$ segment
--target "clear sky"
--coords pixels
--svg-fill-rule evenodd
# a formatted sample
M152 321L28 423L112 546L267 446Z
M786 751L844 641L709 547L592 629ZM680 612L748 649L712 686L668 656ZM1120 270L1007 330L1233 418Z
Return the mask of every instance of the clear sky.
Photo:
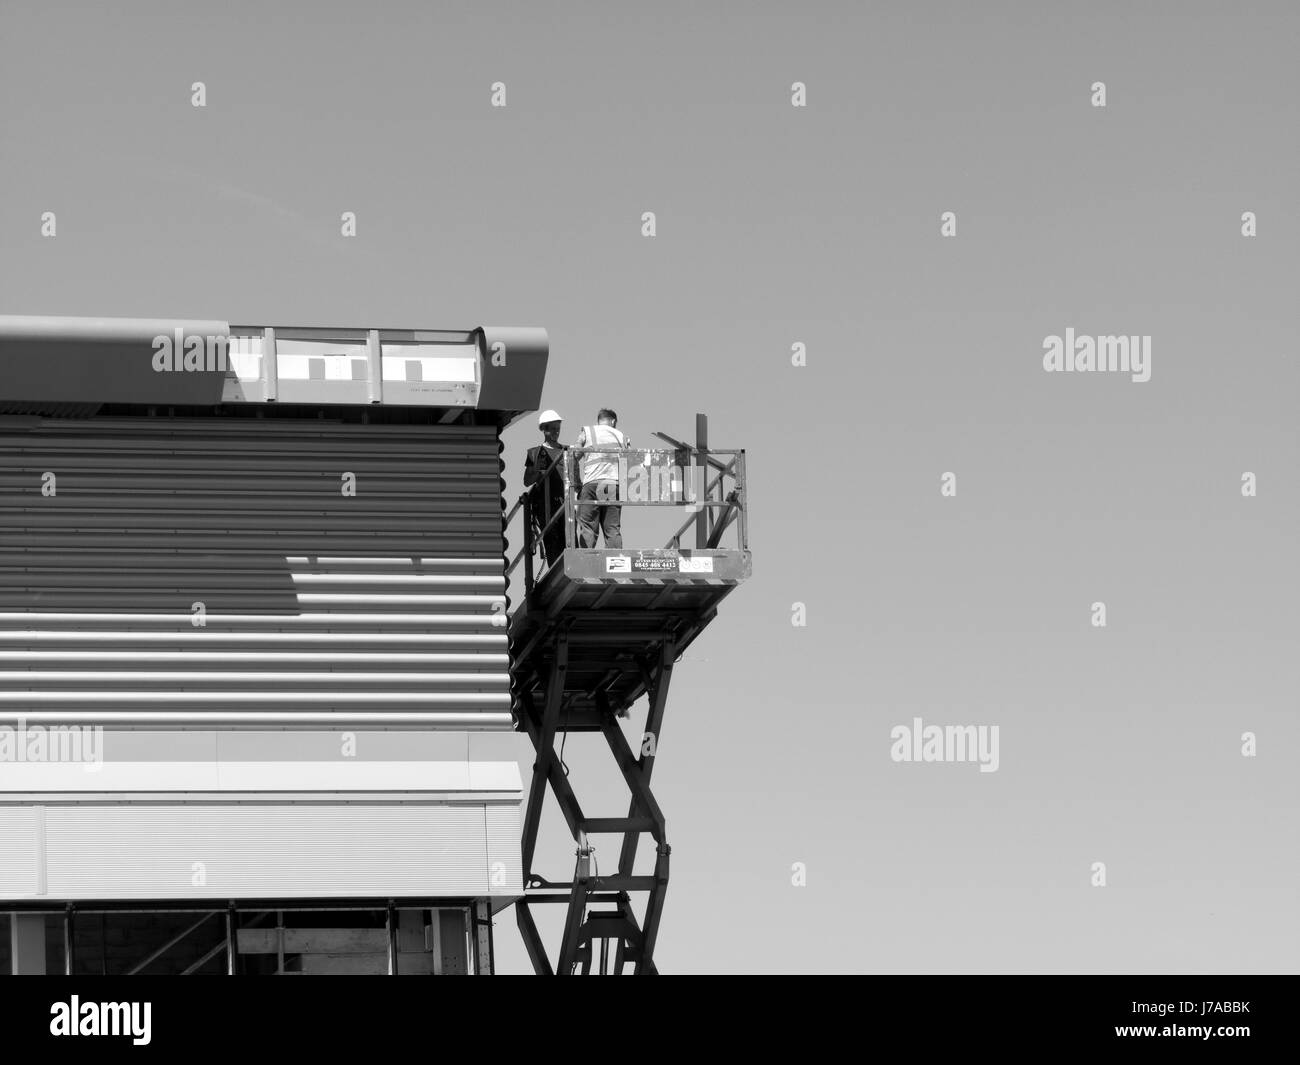
M1300 17L1293 4L563 3L61 4L6 1L0 9L0 313L198 317L253 324L470 328L484 323L546 326L553 351L544 402L566 415L565 440L603 404L642 445L656 428L685 437L706 410L714 444L749 449L753 573L678 669L655 774L674 854L658 960L665 971L1295 971L1297 952L1298 587L1297 338ZM999 725L1000 768L892 762L890 729L913 721ZM1066 332L1151 336L1152 378L1043 372L1043 339ZM626 800L606 755L575 740L566 755L590 812L617 816ZM552 805L538 865L555 878L569 873L572 846ZM527 419L506 434L511 496L536 430ZM472 751L532 762L525 739L475 737ZM501 969L527 966L509 914L496 928ZM357 213L357 237L340 236L341 212ZM939 235L943 211L956 212L956 236ZM41 237L44 211L56 212L57 237ZM956 473L957 496L940 496L942 473ZM807 84L807 107L791 106L793 82ZM489 106L495 81L506 84L507 107ZM1242 757L1242 733L1257 734L1258 755ZM1257 474L1258 495L1242 497L1243 472ZM1244 211L1256 212L1258 236L1242 236ZM792 627L792 603L806 604L807 627ZM206 108L191 106L193 82L205 82ZM642 237L644 211L656 212L657 236Z

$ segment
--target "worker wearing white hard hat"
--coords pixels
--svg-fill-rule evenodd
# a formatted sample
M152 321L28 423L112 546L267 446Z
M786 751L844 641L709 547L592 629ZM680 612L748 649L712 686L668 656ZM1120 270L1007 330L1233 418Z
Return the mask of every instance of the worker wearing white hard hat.
M538 425L544 436L542 444L528 449L523 482L531 492L530 509L533 519L534 542L540 541L548 565L553 564L564 550L565 530L563 514L564 494L561 464L566 446L559 441L562 418L554 409L546 409L539 414Z

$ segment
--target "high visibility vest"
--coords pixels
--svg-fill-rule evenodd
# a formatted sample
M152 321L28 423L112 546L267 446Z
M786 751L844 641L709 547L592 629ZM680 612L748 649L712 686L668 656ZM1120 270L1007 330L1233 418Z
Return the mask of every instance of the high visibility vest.
M611 455L590 454L582 457L580 472L580 478L583 484L601 481L618 481L618 465L616 457ZM584 447L608 447L611 451L626 450L630 446L627 437L619 430L612 426L600 424L593 426L584 426Z

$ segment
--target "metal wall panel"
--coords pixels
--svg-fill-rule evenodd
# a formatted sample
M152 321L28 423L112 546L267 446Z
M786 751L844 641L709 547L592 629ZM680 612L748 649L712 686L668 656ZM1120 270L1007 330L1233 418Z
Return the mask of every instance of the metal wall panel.
M0 805L0 898L11 898L37 894L41 889L38 873L44 861L40 852L41 836L39 822L43 814L43 807Z
M489 882L493 893L514 893L514 886L522 882L522 862L520 842L521 828L519 804L495 803L485 805L486 846L489 869Z
M494 427L366 425L311 419L97 417L84 420L0 417L0 720L173 726L352 725L506 729L510 727L498 431ZM348 474L355 478L355 494L344 494Z
M294 803L267 801L235 803L102 803L52 804L46 807L44 896L56 900L99 899L313 898L401 896L468 897L520 894L518 871L505 884L493 883L484 838L485 804L481 802ZM24 897L16 854L1 862L9 898Z

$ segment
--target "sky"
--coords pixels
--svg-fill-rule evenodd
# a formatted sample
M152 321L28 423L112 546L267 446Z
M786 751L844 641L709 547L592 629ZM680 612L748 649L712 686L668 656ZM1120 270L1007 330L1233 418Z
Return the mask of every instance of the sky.
M214 318L240 324L467 329L484 324L545 326L552 346L543 404L563 413L567 441L605 405L639 445L655 430L689 437L697 411L709 414L711 443L748 450L752 574L677 668L654 779L674 854L657 962L667 972L1295 972L1300 944L1298 790L1297 333L1300 12L1289 4L581 3L45 4L6 0L0 8L0 313ZM1044 340L1074 334L1150 336L1152 377L1044 371ZM924 724L998 726L999 764L894 761L892 729ZM627 799L607 754L575 737L565 756L586 809L615 817ZM550 800L538 864L553 879L569 874L573 846ZM505 433L508 497L517 494L524 450L540 438L528 417ZM524 972L528 963L508 912L496 924L499 971ZM474 757L532 758L524 736L471 736ZM641 518L627 511L623 535L635 547ZM340 235L342 212L356 212L356 237Z

